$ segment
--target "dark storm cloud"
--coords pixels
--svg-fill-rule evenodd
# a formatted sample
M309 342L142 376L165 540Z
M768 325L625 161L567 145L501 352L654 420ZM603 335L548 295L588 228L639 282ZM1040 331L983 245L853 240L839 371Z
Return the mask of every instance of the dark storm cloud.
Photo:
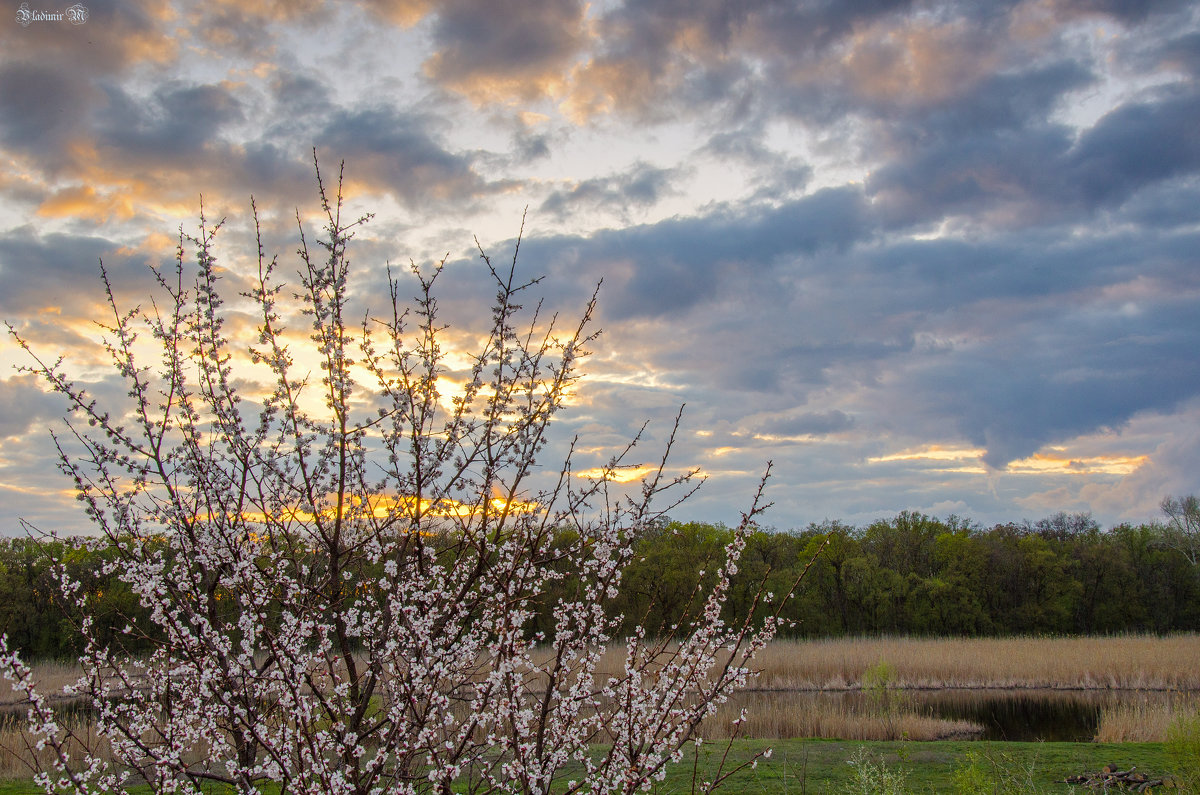
M78 133L92 94L91 88L68 69L44 62L32 63L18 61L0 65L0 138L6 146L32 155L44 162L61 158L67 142Z
M529 241L522 248L527 267L537 270L549 269L556 277L575 282L594 282L596 276L606 276L604 315L616 320L683 313L736 287L739 280L758 273L758 279L770 272L778 259L809 256L822 251L846 247L873 233L864 197L858 188L824 189L774 208L755 208L755 212L736 212L728 209L690 218L674 218L654 224L600 232L585 240L574 238L543 238Z
M877 122L880 139L889 157L898 157L923 148L957 139L996 135L1005 132L1052 127L1046 120L1069 93L1083 89L1094 83L1097 76L1076 61L1060 61L1049 65L989 76L962 96L920 107L902 107Z
M1170 180L1140 191L1120 208L1116 217L1126 222L1135 224L1148 233L1157 229L1168 229L1195 223L1200 202L1200 180L1186 179Z
M292 134L298 129L305 130L318 123L321 118L335 110L330 86L325 81L307 75L286 65L271 79L270 86L273 109L267 135Z
M144 256L121 251L119 244L101 237L60 234L40 235L29 227L21 227L0 235L0 310L7 318L15 318L38 308L53 307L70 311L72 316L82 308L103 300L99 266L102 259L115 287L132 286L144 293L148 262Z
M401 203L417 207L430 201L470 200L492 189L474 169L471 155L448 152L436 139L430 128L431 120L421 115L387 107L346 110L335 113L318 138L318 149L330 152L352 164L354 175L373 187L390 194Z
M940 359L932 368L915 371L916 383L905 384L920 389L928 409L954 419L958 428L968 439L987 448L986 461L995 468L1033 453L1046 444L1105 428L1119 429L1140 411L1167 411L1200 393L1200 366L1192 353L1200 344L1200 328L1194 322L1195 305L1163 302L1151 308L1152 318L1127 319L1112 311L1040 324L999 343Z
M230 89L216 85L193 85L169 83L157 88L149 99L135 98L116 88L109 90L109 103L100 116L99 142L109 150L127 152L132 157L168 160L181 157L190 157L215 140L225 126L243 119L242 104Z
M1078 188L1088 205L1119 203L1149 183L1197 171L1200 166L1200 92L1195 85L1165 89L1159 101L1127 103L1108 113L1083 135L1064 163L1065 177Z
M911 428L932 436L949 421L967 440L987 448L987 463L997 467L1035 452L1042 446L1106 428L1118 429L1142 411L1169 411L1200 394L1200 365L1186 352L1200 343L1200 326L1195 323L1200 276L1195 253L1200 240L1191 230L1147 238L1139 232L1084 239L1027 239L1018 232L983 249L928 242L925 256L912 257L893 252L880 258L896 263L911 262L914 267L877 270L879 296L894 294L893 310L906 320L913 334L929 334L946 342L924 345L880 364L888 373L889 392L876 394L880 414L906 418Z
M1176 12L1187 7L1187 0L1148 0L1144 2L1130 3L1119 0L1057 0L1054 4L1056 10L1066 16L1102 14L1118 19L1127 24L1138 24L1156 14Z
M912 146L898 146L892 160L873 172L868 188L893 220L902 224L969 214L985 220L989 211L1004 211L1008 222L1030 223L1040 218L1079 216L1102 206L1115 207L1149 185L1200 171L1200 93L1192 86L1165 88L1154 101L1129 102L1108 113L1076 138L1069 127L1036 122L1045 114L1028 113L1013 117L1031 120L1025 129L991 123L974 132L952 122L946 131L935 114L919 134L890 132L890 139L919 138Z
M780 409L806 403L815 388L833 385L874 396L873 423L888 419L936 439L952 430L987 450L987 463L998 466L1079 434L1120 427L1142 411L1169 411L1200 394L1200 368L1191 352L1200 344L1195 298L1200 292L1199 241L1191 230L1200 218L1195 202L1175 208L1174 235L1162 228L1150 239L1136 226L1117 235L1075 236L1048 217L970 240L889 238L855 190L819 192L775 211L746 215L724 214L599 233L586 240L560 238L526 241L526 266L607 279L601 300L602 322L617 327L609 343L623 339L620 325L631 319L641 365L690 386L679 397L704 403L708 415L735 420L747 413L745 395L756 394L750 405ZM850 414L838 412L783 413L796 421L754 426L761 433L783 436L843 431ZM1161 204L1193 194L1198 187L1175 180L1149 186L1138 196ZM1153 205L1134 202L1112 218L1116 222L1153 212Z
M906 224L985 212L1000 207L1019 218L1033 214L1062 212L1061 203L1071 204L1076 187L1062 172L1074 142L1071 128L1045 121L1065 93L1086 86L1093 78L1088 71L1069 61L1023 73L993 76L961 100L915 111L910 109L875 125L875 139L887 159L871 175L867 188L894 223Z
M762 434L789 436L826 435L848 430L854 426L854 418L839 410L823 412L806 412L790 416L784 416L762 422L757 425L756 430Z
M592 178L580 182L568 190L555 190L540 206L541 211L561 218L576 212L595 209L623 211L630 207L646 208L652 206L665 196L678 193L671 183L679 176L679 169L657 168L644 162L637 164L626 173L613 176Z
M1183 35L1168 41L1158 52L1161 64L1166 67L1180 70L1194 78L1200 77L1200 31Z

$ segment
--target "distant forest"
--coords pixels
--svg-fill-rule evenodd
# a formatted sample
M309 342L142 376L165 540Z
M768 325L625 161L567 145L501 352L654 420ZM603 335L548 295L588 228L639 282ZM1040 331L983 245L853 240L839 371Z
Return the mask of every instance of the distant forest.
M764 579L777 604L757 607L758 614L781 607L783 617L794 623L781 634L795 638L882 634L937 636L979 636L1200 631L1200 569L1190 537L1171 524L1120 525L1105 531L1086 514L1060 514L1034 523L1002 524L985 529L953 516L945 520L905 511L894 518L858 528L831 521L801 530L755 532L749 538L723 618L738 621L754 608L753 599ZM136 630L119 638L131 652L139 652L138 629L147 626L145 609L125 584L99 574L101 561L111 553L60 540L46 541L0 539L0 632L8 635L10 646L33 659L71 658L79 652L78 616L64 611L52 564L60 559L90 593L96 619L111 638L129 623ZM698 610L697 597L712 580L734 531L720 524L662 521L649 528L636 541L637 556L625 573L615 607L631 626L641 624L654 634L670 633L686 612ZM538 612L530 632L553 633L555 592L535 595ZM820 554L791 598L782 598L820 548ZM570 588L571 572L566 569L555 587Z

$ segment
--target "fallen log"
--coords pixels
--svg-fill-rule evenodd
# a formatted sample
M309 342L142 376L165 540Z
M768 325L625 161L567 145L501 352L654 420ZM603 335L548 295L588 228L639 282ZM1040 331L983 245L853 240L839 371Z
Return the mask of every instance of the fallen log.
M1149 792L1158 787L1175 788L1176 782L1170 777L1153 777L1137 772L1136 765L1122 772L1116 764L1109 764L1098 772L1088 772L1067 777L1063 783L1082 785L1094 790L1106 791L1111 790L1127 790L1135 792Z

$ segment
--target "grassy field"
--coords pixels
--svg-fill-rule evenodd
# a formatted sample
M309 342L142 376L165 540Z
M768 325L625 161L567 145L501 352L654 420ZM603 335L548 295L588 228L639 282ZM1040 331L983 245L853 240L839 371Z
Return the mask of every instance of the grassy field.
M774 749L770 760L731 776L722 791L728 793L843 793L859 791L865 777L850 762L873 764L904 778L904 793L956 793L956 777L973 768L995 787L990 790L1005 795L1036 792L1065 793L1073 789L1062 782L1067 776L1101 769L1105 764L1116 763L1124 770L1135 764L1139 770L1159 774L1170 770L1161 744L996 743L954 741L921 743L903 742L858 743L824 740L737 741L730 755L735 764L769 745ZM691 764L683 763L656 792L663 793L691 792ZM716 757L724 750L721 743L704 749L699 778L714 774Z
M864 763L903 779L903 793L964 793L962 781L987 782L988 788L965 792L993 792L999 795L1026 795L1089 791L1062 783L1067 776L1096 771L1113 762L1123 770L1136 766L1138 770L1159 776L1171 770L1162 744L1000 743L956 742L890 742L864 743L824 740L792 740L754 741L734 741L726 763L726 771L748 760L768 746L774 750L770 759L761 761L755 769L743 769L725 781L720 791L729 795L853 793L872 791L860 769ZM717 776L719 760L725 751L725 743L707 743L698 750L698 759L691 754L651 791L663 795L692 793L693 771L697 782ZM0 782L0 795L36 792L28 781Z

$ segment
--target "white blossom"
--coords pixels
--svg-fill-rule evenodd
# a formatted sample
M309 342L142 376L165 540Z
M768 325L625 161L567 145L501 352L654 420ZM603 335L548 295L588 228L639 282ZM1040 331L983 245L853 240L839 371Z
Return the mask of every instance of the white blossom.
M124 640L142 634L134 624L106 643L90 618L84 588L59 567L63 599L84 614L83 674L72 691L92 700L99 731L119 764L106 764L91 744L85 760L69 759L65 735L22 663L0 638L0 669L30 699L29 728L58 761L35 779L42 790L98 794L144 783L156 792L194 793L215 780L246 794L271 781L296 794L444 792L465 779L499 792L546 793L569 763L586 771L565 786L585 792L633 792L659 782L706 717L749 681L752 657L772 637L778 622L728 624L720 616L761 499L762 485L715 573L712 588L670 639L651 639L639 628L625 639L622 671L604 679L599 663L624 621L609 612L639 533L660 518L656 499L674 505L694 488L693 475L669 476L667 454L630 497L613 488L627 448L595 479L573 478L569 457L555 483L533 490L550 422L575 387L591 331L595 295L572 328L521 309L532 282L485 259L497 298L461 393L448 402L438 390L449 344L433 289L442 269L413 270L417 296L406 309L400 295L410 283L390 274L390 304L357 327L349 318L349 242L361 220L344 222L339 191L320 195L328 223L318 249L301 240L299 285L277 282L275 261L261 255L246 298L257 308L258 340L243 351L227 336L212 224L182 238L176 269L155 273L162 293L147 309L122 310L105 276L110 308L107 348L137 407L123 428L52 363L33 368L73 406L70 443L59 443L60 461L99 533L114 555L102 572L130 585L159 637L149 655L127 654ZM306 326L319 373L300 367L290 324ZM538 598L558 592L552 632L532 632ZM561 591L560 556L570 561L578 587ZM156 363L142 362L138 331L159 347ZM265 396L243 396L236 387L244 378L265 384ZM195 248L195 274L189 272L183 248Z

